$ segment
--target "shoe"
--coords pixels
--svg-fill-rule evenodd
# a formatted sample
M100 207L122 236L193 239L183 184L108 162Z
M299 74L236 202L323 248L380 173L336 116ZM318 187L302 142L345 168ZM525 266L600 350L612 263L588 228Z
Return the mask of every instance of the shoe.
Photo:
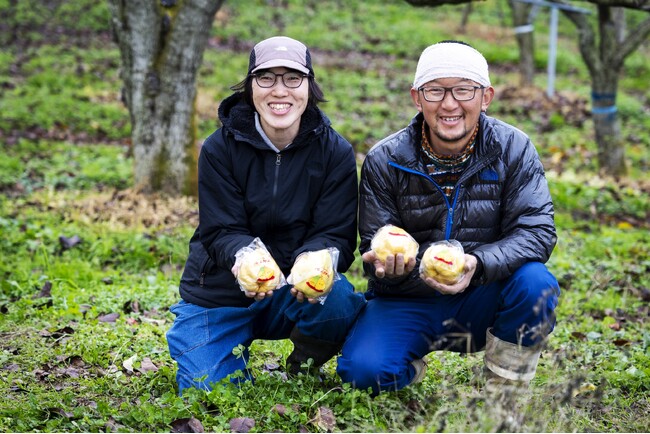
M415 370L415 374L409 384L415 384L423 381L426 376L427 368L427 362L423 359L415 359L411 363Z
M320 367L338 353L342 347L341 343L332 342L308 336L302 334L296 326L290 334L290 339L294 345L294 349L287 358L286 363L287 372L290 376L294 376L299 373L310 374L318 376Z

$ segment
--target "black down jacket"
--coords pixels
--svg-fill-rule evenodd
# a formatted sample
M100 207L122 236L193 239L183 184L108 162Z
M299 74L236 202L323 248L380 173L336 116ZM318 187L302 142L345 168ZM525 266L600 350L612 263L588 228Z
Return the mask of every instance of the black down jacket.
M389 223L404 228L421 244L416 268L409 276L398 279L376 279L373 265L364 264L370 277L369 288L380 294L393 294L403 296L430 296L438 294L419 279L419 262L423 253L432 242L448 239L458 239L466 252L475 255L482 265L482 272L472 284L483 284L505 278L527 262L536 261L546 263L557 242L553 206L543 168L535 147L523 132L503 122L481 114L478 141L468 166L457 183L453 198L449 200L432 178L428 176L420 155L422 115L418 114L407 127L376 144L367 155L362 168L360 186L360 212L359 216L360 250L362 254L370 249L371 239L378 229Z
M358 195L356 159L351 145L332 128L326 116L317 108L308 108L302 117L299 133L292 144L279 153L269 148L256 130L253 109L236 94L223 101L219 109L219 117L223 126L207 138L203 145L199 159L199 224L189 244L189 253L180 284L180 295L188 302L206 307L229 306L248 306L254 301L244 295L231 272L237 251L259 237L266 246L287 277L295 259L302 252L334 247L339 250L338 272L346 272L353 261L357 239L356 234Z

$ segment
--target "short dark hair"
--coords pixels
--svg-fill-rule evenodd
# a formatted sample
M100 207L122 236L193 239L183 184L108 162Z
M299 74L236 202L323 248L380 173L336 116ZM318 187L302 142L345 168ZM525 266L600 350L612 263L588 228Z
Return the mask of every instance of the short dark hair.
M460 44L473 48L475 48L471 45L463 41L457 40L453 40L449 39L447 40L443 40L438 43L453 43Z
M308 106L311 107L315 107L320 103L327 101L322 90L312 74L307 75L309 89ZM254 78L254 74L249 74L246 78L239 83L230 87L230 89L241 94L242 99L245 100L254 109L254 105L252 95L252 82Z

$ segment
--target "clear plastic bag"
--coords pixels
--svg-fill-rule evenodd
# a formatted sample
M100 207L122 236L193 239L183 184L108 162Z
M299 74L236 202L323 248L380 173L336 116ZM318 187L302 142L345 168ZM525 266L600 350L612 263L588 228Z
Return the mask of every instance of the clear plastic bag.
M407 232L402 228L392 225L385 225L378 230L371 241L371 248L382 262L385 262L387 257L401 253L404 255L404 262L407 263L412 258L417 257L419 245L415 239Z
M237 270L237 280L242 291L247 292L268 292L286 284L285 278L281 270L260 238L255 238L249 245L242 248L235 254L236 259L235 266Z
M303 252L297 257L290 274L287 279L287 283L291 284L297 290L301 292L309 298L315 298L323 304L335 281L340 280L340 276L336 270L335 264L337 264L339 253L338 249L332 247L316 251Z
M458 282L464 276L465 258L464 250L461 244L456 240L445 240L431 244L424 253L421 261L419 270L425 277L429 277L443 284L452 285Z

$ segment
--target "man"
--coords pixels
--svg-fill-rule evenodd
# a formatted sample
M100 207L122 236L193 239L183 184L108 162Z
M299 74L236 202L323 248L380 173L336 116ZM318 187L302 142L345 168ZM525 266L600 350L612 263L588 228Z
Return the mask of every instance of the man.
M531 140L519 130L485 114L494 96L485 58L471 46L457 41L444 41L424 49L419 60L410 92L418 113L407 127L376 144L366 156L361 172L359 222L360 250L369 279L366 307L351 330L338 361L338 372L343 380L363 389L370 387L376 392L400 389L423 378L426 366L423 359L430 351L441 350L472 352L485 348L486 374L496 382L517 382L525 384L533 378L543 342L554 326L554 311L559 293L558 283L545 265L556 243L553 207L542 165ZM419 263L423 253L434 242L453 239L459 241L465 252L464 276L456 283L447 285L419 273ZM419 244L419 256L405 262L403 254L390 255L382 262L371 248L371 241L379 229L388 224L405 229Z
M295 348L287 360L289 371L296 374L310 358L315 369L338 353L349 328L366 301L341 274L323 304L307 298L290 285L279 285L263 292L248 291L238 284L238 273L243 266L236 260L259 239L287 278L301 253L333 248L338 251L338 261L333 267L342 274L353 263L356 244L357 186L356 160L351 145L332 128L328 118L316 105L325 98L315 79L309 50L302 42L282 35L260 41L251 52L246 78L232 89L235 93L223 101L219 108L221 126L204 142L199 159L199 224L189 244L189 254L180 284L181 301L170 308L177 317L167 336L171 357L178 363L177 380L180 392L189 387L209 389L215 383L240 369L249 377L246 367L248 348L254 339L292 339ZM241 346L246 349L241 357L234 356L233 349Z

